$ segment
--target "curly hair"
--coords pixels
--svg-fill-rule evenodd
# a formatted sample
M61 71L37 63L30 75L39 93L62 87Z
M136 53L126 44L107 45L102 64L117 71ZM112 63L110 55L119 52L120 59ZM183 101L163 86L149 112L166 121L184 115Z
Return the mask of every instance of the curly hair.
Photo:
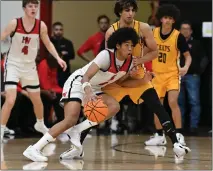
M120 17L120 13L125 9L130 7L134 7L132 8L136 11L138 10L138 6L136 0L117 0L114 7L114 12L117 17Z
M175 5L171 4L167 4L160 6L157 12L156 16L160 21L164 16L168 16L171 17L176 21L178 21L180 17L180 11Z
M115 31L109 38L107 42L107 47L110 49L116 49L116 45L118 44L120 45L125 42L128 41L132 41L134 47L137 43L138 43L139 39L138 35L134 29L133 28L125 27L123 28L121 28Z

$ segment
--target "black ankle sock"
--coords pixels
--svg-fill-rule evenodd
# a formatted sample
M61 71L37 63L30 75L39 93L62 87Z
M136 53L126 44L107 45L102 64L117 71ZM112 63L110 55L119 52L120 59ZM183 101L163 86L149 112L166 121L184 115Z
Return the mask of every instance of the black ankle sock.
M181 135L183 131L182 128L180 128L176 129L177 134L178 133L181 133Z
M173 144L178 142L176 135L175 129L173 133L172 131L167 134L170 138Z
M176 132L173 124L169 115L166 111L162 104L161 104L157 94L155 90L155 89L152 88L147 90L142 94L141 98L145 101L144 102L149 108L152 112L156 114L159 120L162 125L163 129L165 133L165 134L169 136L173 144L177 142Z
M163 128L164 128L165 134L169 136L173 144L178 142L176 135L176 130L175 130L173 125L170 121L166 121L166 122L162 124Z
M159 136L163 136L163 129L158 129L157 132Z

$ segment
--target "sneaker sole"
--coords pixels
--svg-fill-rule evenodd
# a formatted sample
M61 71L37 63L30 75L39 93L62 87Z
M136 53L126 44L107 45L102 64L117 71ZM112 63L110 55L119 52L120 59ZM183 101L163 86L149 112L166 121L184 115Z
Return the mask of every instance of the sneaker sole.
M36 159L30 155L29 154L27 151L24 151L23 154L25 157L35 162L43 162L48 161L48 159L46 160L41 160L43 161L39 160L41 161L37 160L33 160Z
M81 156L68 157L61 157L60 155L59 159L62 160L76 159L83 159L84 155L84 151L79 155Z

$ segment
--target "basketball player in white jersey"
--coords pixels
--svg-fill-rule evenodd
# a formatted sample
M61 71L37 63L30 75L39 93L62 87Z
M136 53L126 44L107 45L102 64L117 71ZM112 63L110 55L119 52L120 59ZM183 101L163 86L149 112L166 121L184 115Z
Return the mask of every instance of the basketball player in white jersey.
M11 37L11 45L7 55L7 59L5 61L5 69L4 78L6 97L5 102L2 108L1 115L1 141L4 135L4 130L9 118L12 109L14 105L17 93L16 90L19 81L24 89L25 87L28 92L29 97L33 104L34 108L34 112L37 118L37 122L34 126L36 130L44 134L48 131L47 127L44 125L43 116L43 105L40 96L39 80L37 72L35 60L39 47L39 38L41 38L44 44L48 50L56 59L61 67L66 71L66 63L60 58L53 45L50 41L47 32L47 28L44 22L37 19L36 18L39 3L38 0L23 0L23 9L25 14L22 18L14 19L10 22L6 28L1 34L1 41L5 39L10 35Z
M37 143L32 146L30 146L24 151L23 155L33 161L48 161L47 157L43 156L40 152L48 143L54 140L57 136L76 124L80 113L82 102L85 103L90 100L96 99L98 94L102 94L101 97L104 102L108 107L109 111L107 115L107 119L111 117L117 113L120 109L119 103L115 99L108 95L104 94L101 89L103 87L118 80L127 75L133 67L133 60L132 53L133 47L137 44L139 39L137 34L134 29L130 28L123 28L115 31L109 39L107 44L109 49L104 50L99 53L94 60L82 68L77 70L69 77L64 86L61 100L64 104L65 119L52 127ZM89 122L95 125L98 123ZM82 100L85 95L84 101Z

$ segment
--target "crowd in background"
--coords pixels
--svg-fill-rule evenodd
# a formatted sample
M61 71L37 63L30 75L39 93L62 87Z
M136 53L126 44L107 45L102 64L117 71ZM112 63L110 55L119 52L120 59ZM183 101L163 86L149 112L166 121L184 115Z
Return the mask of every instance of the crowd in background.
M52 27L53 34L52 35L51 40L60 56L67 64L67 69L64 73L58 65L56 60L49 55L45 57L37 56L37 68L39 76L41 91L41 96L44 106L44 120L46 127L50 127L64 118L63 108L61 107L59 102L62 95L62 91L64 83L71 73L72 60L76 57L75 50L78 56L87 62L92 60L86 53L91 50L94 58L99 52L105 48L105 34L111 23L109 18L105 15L101 15L96 19L100 30L86 39L78 49L74 49L74 43L63 36L64 31L62 22L55 22ZM199 128L200 115L202 110L201 105L200 96L201 76L209 63L206 53L200 41L193 38L193 31L192 24L188 21L183 21L180 26L180 31L186 39L189 47L192 58L192 63L187 74L182 78L179 99L179 103L182 115L182 119L184 127ZM154 116L149 111L143 103L139 105L134 104L127 96L120 102L121 106L121 110L115 117L99 126L97 130L102 133L108 133L113 132L118 133L122 133L126 130L131 133L136 133L141 132L148 133L152 133L154 129ZM33 106L28 97L28 93L19 84L17 91L18 92L16 101L9 120L6 131L10 134L14 134L24 136L30 136L36 133L33 127L36 120L33 110ZM153 27L159 25L159 23L154 16L159 5L155 3L151 3L152 14L148 19L148 23ZM1 55L1 78L3 79L4 66L3 64L6 56L6 52ZM1 102L3 105L5 97L4 88L2 83L1 94ZM151 71L151 62L145 64L146 68ZM183 57L180 57L180 65L184 65ZM197 129L195 130L190 130L195 136L198 131ZM83 119L85 115L81 114L81 119ZM168 105L165 102L166 109ZM190 119L186 119L188 115Z

